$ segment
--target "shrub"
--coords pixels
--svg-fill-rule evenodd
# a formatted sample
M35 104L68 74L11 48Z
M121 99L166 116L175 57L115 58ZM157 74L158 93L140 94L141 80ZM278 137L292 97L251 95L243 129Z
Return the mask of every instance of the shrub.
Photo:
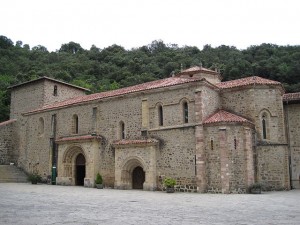
M32 173L28 175L28 181L32 182L33 183L37 183L42 181L42 177L37 173Z
M163 184L164 182L164 186L166 186L168 188L173 188L176 184L176 180L172 178L165 178Z
M95 183L98 184L102 184L103 180L101 175L98 173L97 172Z

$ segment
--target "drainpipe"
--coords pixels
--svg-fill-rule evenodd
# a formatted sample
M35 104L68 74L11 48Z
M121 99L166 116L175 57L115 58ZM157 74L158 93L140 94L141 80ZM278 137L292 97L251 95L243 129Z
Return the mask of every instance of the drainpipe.
M55 141L56 139L56 120L56 114L53 114L51 119L52 133L52 138L50 140L51 144L52 156L52 161L51 178L51 182L54 186L56 184L57 170L57 145Z

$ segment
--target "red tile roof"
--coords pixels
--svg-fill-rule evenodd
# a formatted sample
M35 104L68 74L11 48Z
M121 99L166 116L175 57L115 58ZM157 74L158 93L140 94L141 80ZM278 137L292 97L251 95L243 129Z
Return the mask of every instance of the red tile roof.
M4 126L14 122L18 120L14 119L10 119L12 120L3 121L5 122L0 123L0 126Z
M163 79L150 82L144 83L137 85L106 92L97 93L89 95L81 96L66 100L66 101L59 102L48 105L46 105L41 108L28 112L29 113L39 112L42 111L55 109L60 108L71 105L83 103L95 100L105 99L106 98L120 96L131 93L148 90L178 85L188 83L200 81L200 79L192 78L171 77L169 78Z
M283 95L283 101L295 101L300 100L300 92L296 92L298 93L288 93Z
M61 142L76 141L92 140L93 139L101 139L101 137L99 136L86 135L83 135L79 136L75 136L67 137L63 137L56 139L56 142L59 142L57 143Z
M252 122L242 117L231 113L224 110L219 110L219 111L215 113L206 119L203 123L204 124L211 124L223 122L231 123L235 122L240 123L248 123L253 124Z
M263 78L256 76L251 76L253 77L248 77L234 80L225 82L223 82L216 84L216 86L222 89L232 88L237 87L245 86L258 84L259 85L276 85L281 86L282 90L283 89L282 84L279 82Z
M114 142L114 145L123 145L138 144L145 144L154 143L158 143L158 140L154 139L143 139L141 140L119 140Z

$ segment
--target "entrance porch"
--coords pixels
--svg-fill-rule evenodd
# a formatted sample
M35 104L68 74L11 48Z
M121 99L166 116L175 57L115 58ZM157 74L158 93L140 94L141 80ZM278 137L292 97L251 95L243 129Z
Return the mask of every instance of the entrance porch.
M115 151L115 189L132 189L153 190L157 190L157 184L156 177L157 179L156 164L156 157L158 149L158 141L154 139L149 139L145 140L124 140L118 141L114 143Z
M81 136L62 138L55 141L58 143L58 158L57 171L56 184L61 185L73 185L89 187L94 187L94 182L97 171L98 173L99 159L99 154L97 154L99 147L99 137L86 135L87 136Z

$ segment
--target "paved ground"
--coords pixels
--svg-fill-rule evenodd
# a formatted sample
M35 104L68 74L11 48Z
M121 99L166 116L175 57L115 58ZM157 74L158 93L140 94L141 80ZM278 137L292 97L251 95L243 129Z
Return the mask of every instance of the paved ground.
M241 195L233 194L228 195L216 194L179 193L169 194L162 192L136 191L130 190L130 191L107 189L100 190L91 188L62 186L0 183L0 224L16 224L20 225L43 224L119 224L143 224L170 224L174 225L179 224L286 224L300 224L300 190L294 190L287 192L268 192L260 195L240 194Z

